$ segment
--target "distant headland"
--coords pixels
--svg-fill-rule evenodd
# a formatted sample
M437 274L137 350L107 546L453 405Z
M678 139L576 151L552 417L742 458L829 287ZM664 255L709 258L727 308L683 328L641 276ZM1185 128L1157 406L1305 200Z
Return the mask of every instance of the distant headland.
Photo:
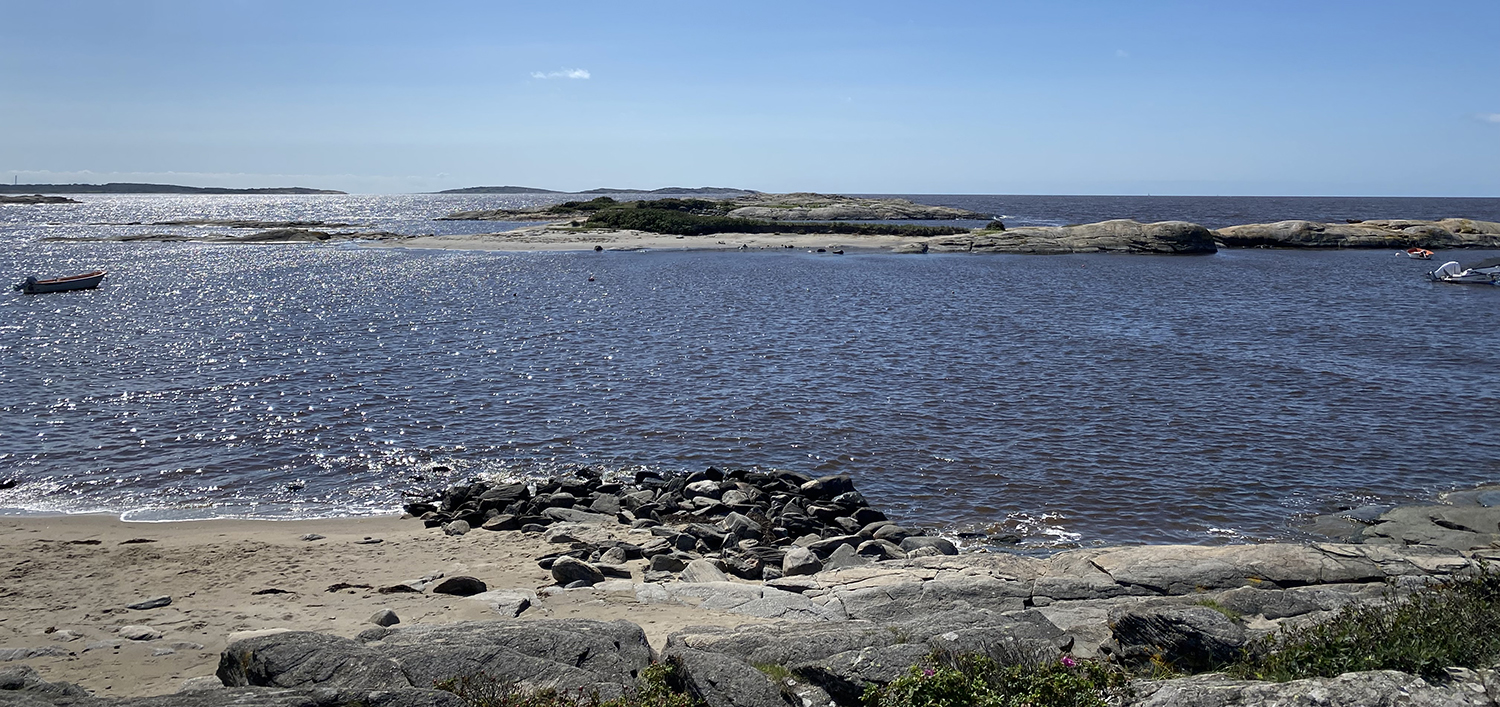
M570 192L520 186L478 186L440 191L437 194L664 194L729 195L747 195L760 193L753 190L719 187L667 187L647 190L643 189L599 188L575 192Z
M341 195L347 192L297 187L253 188L197 187L176 185L133 183L109 183L105 184L26 184L0 185L0 193L90 194L265 194L276 195L299 194L322 194Z

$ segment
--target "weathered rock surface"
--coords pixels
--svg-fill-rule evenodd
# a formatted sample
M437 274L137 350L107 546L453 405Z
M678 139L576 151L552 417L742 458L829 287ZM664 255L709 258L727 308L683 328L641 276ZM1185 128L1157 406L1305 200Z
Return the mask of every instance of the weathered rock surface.
M932 651L932 647L922 643L905 643L885 647L867 648L839 653L815 661L788 666L798 679L817 685L840 704L858 704L863 693L870 686L883 686L905 674L909 668L922 662Z
M1493 678L1492 671L1484 671L1488 680L1476 676L1442 685L1434 685L1416 676L1392 671L1346 673L1336 678L1317 678L1280 683L1234 680L1219 674L1208 674L1172 680L1136 683L1134 697L1129 704L1138 707L1243 707L1270 705L1336 707L1387 707L1404 706L1487 707L1498 704L1494 694L1486 689Z
M682 572L681 581L697 583L712 582L728 582L729 578L726 574L711 562L704 559L698 559L688 563Z
M666 653L666 658L677 666L686 691L701 699L710 707L796 707L799 703L794 702L782 689L765 674L748 663L721 655L679 647Z
M1125 608L1114 612L1109 616L1115 643L1115 655L1128 664L1140 666L1157 659L1185 672L1200 672L1221 667L1235 661L1247 640L1247 632L1241 623L1208 606L1193 606Z
M958 208L917 204L905 199L877 199L809 193L755 194L736 198L732 201L737 207L729 212L728 216L751 219L778 221L897 220L986 219L990 216Z
M1435 505L1398 506L1380 515L1371 525L1360 532L1359 537L1364 543L1406 546L1417 545L1441 547L1456 550L1474 550L1500 547L1500 507Z
M597 584L604 581L604 576L600 570L591 564L565 555L556 558L550 569L551 573L555 581L560 585L566 586L575 582L583 582L589 585Z
M1164 254L1203 254L1217 252L1213 232L1200 225L1178 221L1171 221L1146 224L1121 219L1082 225L1059 227L1022 227L1001 231L984 230L963 234L935 237L921 242L926 248L909 248L902 252L983 252L1052 255L1059 254L1109 252Z
M529 688L583 689L618 696L651 661L652 654L643 631L633 623L577 620L501 620L452 624L421 624L368 630L357 640L305 632L286 632L233 642L222 654L217 675L226 685L365 690L388 690L430 686L441 680L482 673L501 680L515 680Z
M1337 248L1493 248L1500 247L1500 223L1460 219L1445 219L1436 221L1381 219L1341 224L1293 220L1264 224L1250 224L1220 228L1216 232L1217 239L1228 247Z
M51 697L81 697L89 694L82 687L68 683L51 683L42 679L35 669L27 665L19 664L0 667L0 696L21 694L40 699Z

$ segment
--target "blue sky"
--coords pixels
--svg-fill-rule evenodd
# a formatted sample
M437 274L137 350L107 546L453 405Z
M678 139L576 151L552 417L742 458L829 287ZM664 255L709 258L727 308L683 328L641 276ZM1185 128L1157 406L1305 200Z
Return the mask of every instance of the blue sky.
M406 192L502 183L560 189L719 185L778 191L917 193L1390 195L1500 196L1500 2L1315 2L884 2L624 3L147 1L0 0L0 175L28 181L146 181L235 186L303 185L359 192Z

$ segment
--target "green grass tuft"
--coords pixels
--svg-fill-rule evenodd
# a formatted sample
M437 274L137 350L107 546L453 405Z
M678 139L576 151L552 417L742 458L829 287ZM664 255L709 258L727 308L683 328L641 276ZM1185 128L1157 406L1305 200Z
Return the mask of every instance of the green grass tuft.
M788 680L794 679L794 675L786 666L774 663L757 663L752 665L776 683L784 683Z
M453 693L471 707L705 707L701 701L680 691L674 665L663 663L655 663L644 670L637 686L621 697L605 700L595 692L561 692L555 689L525 690L514 680L504 680L481 674L465 676L436 683L435 688Z
M1380 603L1347 605L1328 621L1281 630L1250 645L1244 659L1228 671L1237 677L1277 681L1316 677L1333 677L1351 671L1395 670L1431 678L1441 678L1448 667L1485 668L1500 662L1500 572L1487 569L1473 576L1448 580L1400 598L1389 595Z
M862 698L866 707L1103 707L1120 701L1128 695L1128 675L1111 667L1091 660L1066 658L1062 661L1005 665L983 656L935 657L926 665L913 666L909 672L886 686L868 688Z
M1243 622L1243 615L1227 607L1212 599L1203 599L1196 602L1196 605L1202 606L1213 610L1223 615L1232 621L1239 622Z

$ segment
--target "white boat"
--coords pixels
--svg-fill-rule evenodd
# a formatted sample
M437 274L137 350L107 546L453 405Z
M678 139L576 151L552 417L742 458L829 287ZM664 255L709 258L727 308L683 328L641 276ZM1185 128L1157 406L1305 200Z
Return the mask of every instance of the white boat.
M29 294L56 292L97 288L100 283L107 273L102 270L86 273L47 279L39 279L34 276L27 277L22 283L15 285L13 289Z
M1448 261L1435 270L1428 273L1429 279L1440 282L1486 284L1500 284L1500 258L1491 258L1471 266L1462 266L1456 261Z
M1430 260L1434 254L1434 252L1427 249L1412 247L1403 252L1410 258L1413 259Z

